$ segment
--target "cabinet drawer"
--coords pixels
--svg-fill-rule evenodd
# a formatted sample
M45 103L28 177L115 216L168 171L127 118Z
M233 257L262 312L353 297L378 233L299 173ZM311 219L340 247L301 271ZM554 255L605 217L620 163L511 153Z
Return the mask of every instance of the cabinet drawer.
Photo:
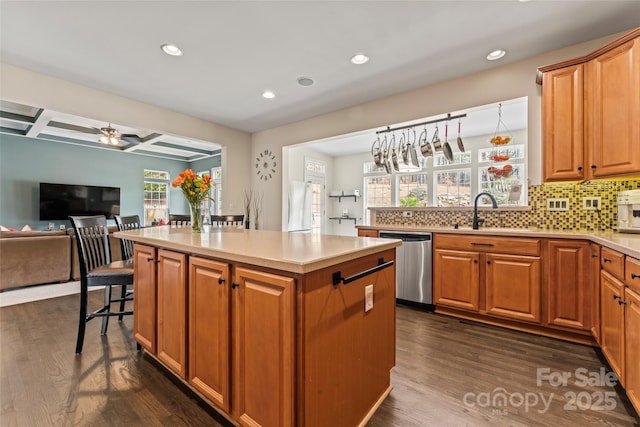
M603 247L601 251L601 262L602 268L606 271L610 273L615 277L620 280L624 280L624 254L618 252L608 248Z
M358 229L358 236L361 237L377 237L379 236L378 232L379 234L378 230L372 229Z
M625 265L625 281L628 286L640 293L640 260L632 257L626 256Z
M437 234L434 238L434 244L435 248L460 250L480 252L502 253L516 255L540 256L540 239L485 236L471 236L448 234Z

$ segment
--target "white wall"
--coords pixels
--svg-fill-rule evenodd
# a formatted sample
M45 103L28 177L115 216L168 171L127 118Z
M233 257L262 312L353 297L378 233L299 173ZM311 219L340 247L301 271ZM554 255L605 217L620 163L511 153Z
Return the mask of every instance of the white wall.
M528 96L528 128L529 156L528 167L530 184L538 184L542 182L541 105L541 87L535 83L536 71L538 67L558 62L590 53L618 36L610 36L539 55L482 72L373 101L253 134L251 138L253 155L264 149L270 149L282 156L282 147L374 128L382 128L388 125L437 115L449 112L524 96ZM282 177L280 171L276 180L258 185L266 193L264 210L270 212L270 220L263 222L263 229L279 229L282 222ZM254 175L253 182L258 181Z
M282 155L283 161L282 169L284 172L284 178L282 184L282 213L283 211L281 229L286 231L288 222L288 203L289 181L303 181L305 176L304 165L305 157L326 162L327 167L326 172L326 179L327 195L333 185L333 164L334 158L318 152L308 147L302 146L297 146L293 147L284 147ZM327 234L333 234L332 224L327 223ZM325 206L329 207L328 200L325 200Z
M363 153L354 155L338 157L334 162L334 182L337 184L335 190L342 190L346 193L352 194L354 190L359 190L361 195L363 195L363 164L367 161L371 161L371 157L370 153ZM328 216L341 216L343 208L349 208L349 216L359 218L356 224L352 221L342 221L342 225L335 220L329 221L334 223L333 234L357 236L357 230L354 225L363 225L363 197L359 197L355 200L347 197L340 200L334 198L330 199L328 209Z

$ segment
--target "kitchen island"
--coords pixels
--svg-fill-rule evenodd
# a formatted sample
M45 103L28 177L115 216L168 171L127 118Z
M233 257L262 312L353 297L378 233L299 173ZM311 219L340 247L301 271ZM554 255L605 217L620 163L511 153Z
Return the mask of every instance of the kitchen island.
M390 370L395 364L395 249L401 242L397 240L291 233L218 227L194 235L188 227L163 226L116 233L116 237L135 241L134 280L134 337L150 356L159 362L234 424L252 426L363 426L390 391Z

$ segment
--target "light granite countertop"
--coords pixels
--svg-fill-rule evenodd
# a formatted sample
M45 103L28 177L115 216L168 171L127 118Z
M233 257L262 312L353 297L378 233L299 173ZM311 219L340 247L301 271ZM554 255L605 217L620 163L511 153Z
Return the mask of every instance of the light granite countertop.
M291 233L263 230L248 230L232 227L206 227L203 233L191 233L191 228L167 225L128 231L119 231L114 233L115 237L132 240L138 243L185 253L218 258L234 262L239 262L282 270L289 272L303 274L364 256L376 253L402 245L399 240L330 235L322 235L307 233Z
M596 231L569 231L542 229L510 228L481 228L478 230L474 230L469 227L460 227L456 229L452 226L421 227L417 226L379 226L358 226L359 229L367 229L397 231L416 231L438 233L460 234L471 235L487 235L511 237L530 237L556 239L580 239L590 241L631 256L640 259L640 234L628 234L611 231L606 232Z

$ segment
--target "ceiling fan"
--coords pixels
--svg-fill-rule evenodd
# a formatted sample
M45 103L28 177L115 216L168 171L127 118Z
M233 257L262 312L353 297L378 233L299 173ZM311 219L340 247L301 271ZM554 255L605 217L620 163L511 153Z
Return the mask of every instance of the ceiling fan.
M134 138L139 139L139 136L135 134L122 134L116 129L111 126L111 122L107 127L97 128L92 128L102 133L98 140L98 142L102 144L113 145L119 145L120 143L127 144L137 144L139 141L134 141L128 140L124 141L123 138Z

